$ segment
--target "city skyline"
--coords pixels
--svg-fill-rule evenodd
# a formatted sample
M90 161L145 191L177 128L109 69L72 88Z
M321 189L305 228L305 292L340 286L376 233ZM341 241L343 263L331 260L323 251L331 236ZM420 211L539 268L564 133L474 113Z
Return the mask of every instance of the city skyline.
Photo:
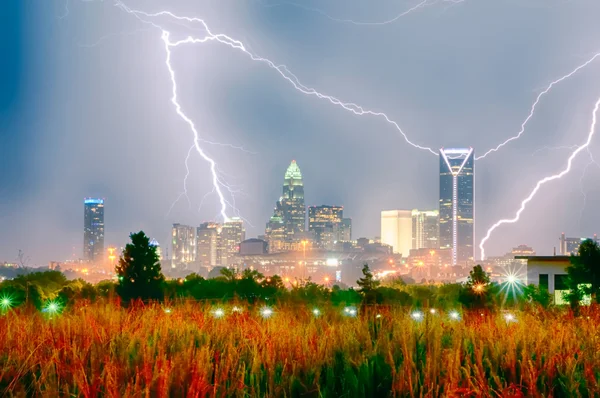
M216 219L221 205L213 192L207 163L191 147L192 134L170 102L172 87L159 31L106 2L73 2L64 19L64 4L49 2L35 6L18 2L9 6L11 18L2 25L11 41L4 43L6 58L16 61L2 67L2 166L1 221L6 227L0 236L0 259L13 260L21 248L35 265L81 252L81 222L80 197L108 197L106 243L125 243L130 232L142 229L162 243L169 241L169 224L183 220L192 225ZM285 64L305 85L390 116L414 143L429 147L473 146L481 155L518 132L537 97L549 83L573 70L596 51L597 24L590 19L600 6L578 2L527 8L508 3L492 4L493 10L468 1L449 8L427 7L381 29L336 23L314 13L287 6L269 8L247 3L241 10L221 2L213 8L182 0L173 5L173 10L205 18L213 31L227 33L278 64ZM259 236L281 190L271 182L280 176L280 167L294 157L302 166L303 177L312 183L305 196L306 204L344 204L352 217L355 236L377 236L381 209L436 208L437 188L430 183L437 173L435 156L407 144L394 126L377 117L360 117L313 96L300 94L272 70L233 49L215 43L172 48L172 67L177 74L179 104L197 127L203 144L236 194L235 206L248 223L248 235ZM555 87L542 98L522 137L478 162L475 242L498 220L512 216L537 180L564 168L570 146L584 142L597 89L595 62ZM599 221L593 212L600 200L600 191L593 183L600 170L581 155L567 178L546 185L524 211L519 223L500 227L486 245L490 257L521 243L531 244L538 252L552 254L562 230L569 236L592 236ZM364 11L357 2L327 5L329 15L378 21L384 15L396 15L398 5L382 4ZM195 33L164 18L153 19L171 29L173 38ZM129 4L153 13L161 8L157 4ZM575 18L582 23L563 29L569 18ZM592 140L591 153L598 152L598 140ZM89 12L90 24L78 23ZM506 33L506 20L512 24L511 34Z

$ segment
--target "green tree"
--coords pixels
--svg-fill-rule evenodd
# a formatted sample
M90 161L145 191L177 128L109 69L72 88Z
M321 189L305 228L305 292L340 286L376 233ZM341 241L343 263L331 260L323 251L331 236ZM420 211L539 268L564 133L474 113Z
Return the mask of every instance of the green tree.
M547 289L543 287L532 285L527 285L523 290L523 295L527 301L531 303L535 303L543 308L547 308L551 305L552 300L551 296Z
M150 240L142 231L130 234L131 243L127 244L122 254L116 267L116 271L119 281L116 290L119 295L125 303L135 299L140 299L144 300L153 299L162 299L163 296L162 285L164 277L162 273L158 254L156 252L156 247L150 244Z
M462 288L459 294L459 301L467 307L474 309L482 309L491 307L492 303L492 299L494 292L493 286L490 282L489 276L483 269L481 265L476 265L470 272L467 282Z
M600 286L600 248L596 242L590 239L588 239L581 243L579 249L578 256L571 256L570 260L571 264L567 269L568 277L568 286L572 293L567 296L572 306L578 306L582 298L582 295L590 295L593 302L600 304L600 296L599 292Z
M365 263L362 270L363 277L356 281L359 287L360 287L359 291L362 296L364 304L372 304L377 303L378 300L377 289L380 284L380 282L376 280L367 263Z

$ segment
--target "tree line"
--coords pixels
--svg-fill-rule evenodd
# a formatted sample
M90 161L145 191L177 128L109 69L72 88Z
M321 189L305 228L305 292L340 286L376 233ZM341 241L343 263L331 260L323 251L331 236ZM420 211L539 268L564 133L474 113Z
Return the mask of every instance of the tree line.
M400 278L382 282L375 278L367 264L362 269L363 276L357 281L358 289L347 288L337 285L330 287L307 281L298 281L290 288L286 288L283 279L277 275L266 277L255 270L246 269L241 272L225 268L217 278L206 279L194 273L183 279L166 280L162 272L156 247L150 244L150 239L141 231L130 235L131 242L127 244L115 269L117 281L104 281L94 285L80 279L70 281L59 271L36 272L20 275L11 280L0 283L0 298L10 298L11 305L23 305L41 308L49 300L57 300L65 306L79 300L93 301L106 298L119 299L124 306L134 302L186 299L223 301L243 300L249 303L330 303L334 305L394 305L452 308L459 306L469 309L492 311L504 307L514 308L533 305L547 308L552 302L550 294L542 287L499 284L491 282L489 276L480 265L474 267L465 284L426 285L408 285ZM571 266L567 268L569 292L566 297L576 312L584 297L589 296L596 304L600 298L599 289L600 250L593 240L582 242L579 255L571 258Z

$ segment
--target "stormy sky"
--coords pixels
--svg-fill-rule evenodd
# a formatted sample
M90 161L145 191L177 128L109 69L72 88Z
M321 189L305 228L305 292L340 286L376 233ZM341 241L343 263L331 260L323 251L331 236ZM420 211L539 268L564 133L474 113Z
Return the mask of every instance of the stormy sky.
M208 164L194 151L189 160L188 194L171 207L184 189L185 159L192 144L192 133L170 103L172 87L165 61L166 53L160 30L143 23L110 1L34 1L7 0L0 9L0 261L14 261L21 248L33 265L82 256L83 197L94 196L106 198L106 244L122 246L131 231L143 230L166 246L173 221L194 225L219 218L219 201L212 188ZM420 0L297 0L296 4L274 0L130 0L126 5L152 13L166 8L178 14L203 17L214 33L224 33L243 42L250 51L288 67L306 86L388 116L399 124L413 142L430 148L472 146L479 155L517 133L537 95L554 79L566 74L600 50L600 3L595 0L496 0L434 1L388 24L363 24L387 21L418 4ZM380 117L358 116L324 100L298 92L274 70L227 46L212 42L172 48L172 56L182 109L195 123L203 139L228 145L203 144L235 192L235 205L247 222L247 237L261 234L281 191L284 171L294 158L303 172L307 205L343 204L345 215L353 219L353 237L379 235L380 210L438 207L438 157L408 145L394 128ZM476 245L495 220L512 216L540 178L562 171L572 149L537 149L582 144L587 138L594 103L600 94L600 58L543 97L523 136L476 163ZM541 254L551 254L561 232L574 236L588 236L598 231L600 195L600 169L585 151L574 161L572 173L543 187L524 212L520 222L497 229L486 247L488 256L502 254L519 244L530 244ZM201 26L154 18L179 40L189 35L205 36ZM600 160L600 137L593 140L589 152Z

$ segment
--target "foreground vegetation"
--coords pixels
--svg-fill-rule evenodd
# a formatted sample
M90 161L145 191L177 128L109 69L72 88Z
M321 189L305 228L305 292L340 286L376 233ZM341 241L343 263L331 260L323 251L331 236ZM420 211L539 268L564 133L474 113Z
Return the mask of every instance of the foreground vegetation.
M289 305L274 308L270 317L262 317L259 306L217 307L189 301L124 309L116 303L100 301L94 304L81 303L62 313L25 312L24 308L9 311L0 317L0 396L159 396L289 396L293 397L386 396L598 396L600 392L600 313L585 308L583 316L573 318L568 311L518 312L510 323L503 315L462 314L462 319L451 319L447 313L425 311L414 316L405 308L364 306L354 318L340 307L328 306L315 315L313 307Z
M519 285L516 279L500 284L492 283L480 265L473 268L466 283L435 286L407 285L400 279L382 285L365 265L356 290L296 280L287 287L279 276L266 277L255 271L223 269L219 278L208 280L193 274L183 280L164 280L157 255L144 233L133 234L116 268L117 282L106 281L94 286L81 280L69 281L59 272L31 273L0 283L0 396L165 397L169 396L216 397L280 396L291 397L483 396L504 397L529 396L600 396L600 312L598 304L600 249L590 242L569 269L571 307L553 308L547 289ZM589 295L592 306L580 306L585 294Z

